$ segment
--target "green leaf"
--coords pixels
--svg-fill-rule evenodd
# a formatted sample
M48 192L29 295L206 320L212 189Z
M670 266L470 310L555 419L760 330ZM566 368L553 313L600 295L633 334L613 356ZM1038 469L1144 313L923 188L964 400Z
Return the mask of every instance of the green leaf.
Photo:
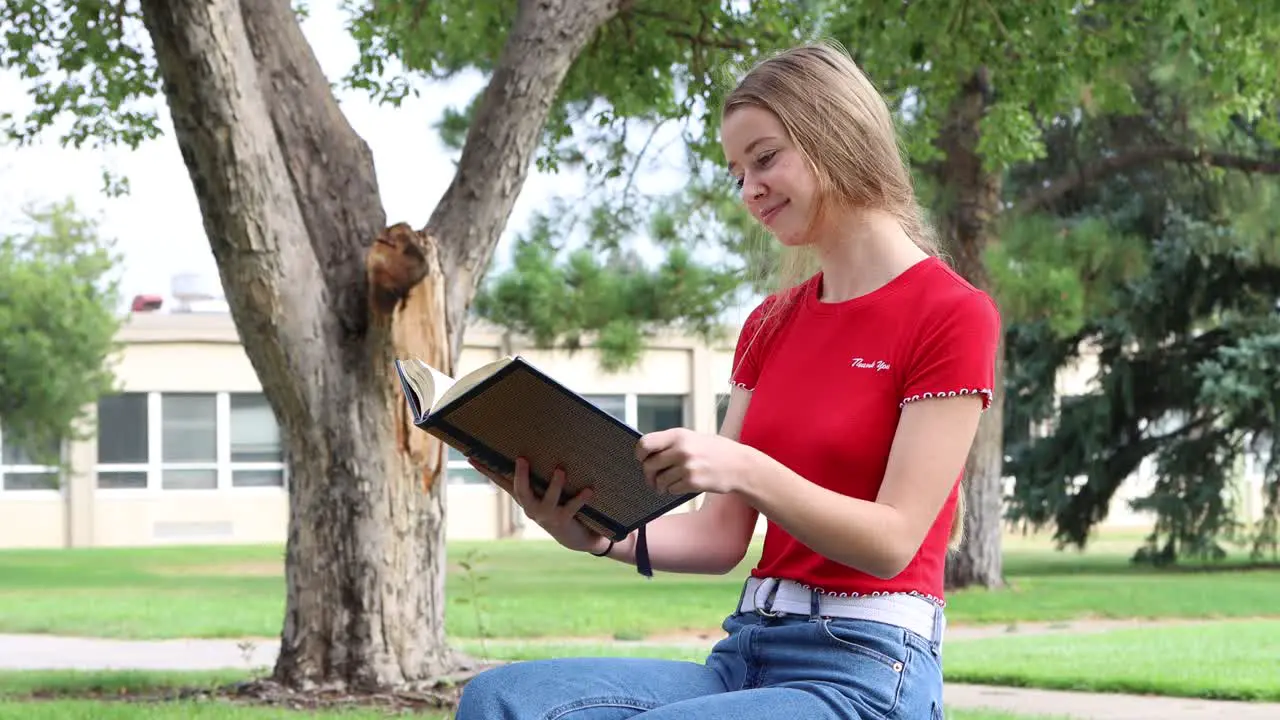
M61 442L83 436L76 430L86 407L114 389L114 376L106 360L116 348L115 337L121 323L116 311L118 258L113 242L98 236L94 223L81 215L71 200L44 208L27 210L27 231L0 237L0 427L6 446L23 448L36 464L60 465L58 450Z
M27 145L55 126L63 127L58 137L61 145L99 147L120 144L133 148L160 134L155 98L159 89L158 71L149 46L137 41L146 35L136 5L122 2L12 0L0 5L0 27L6 28L0 43L0 68L14 71L27 83L34 108L21 118L6 110L0 114L0 132L10 140Z

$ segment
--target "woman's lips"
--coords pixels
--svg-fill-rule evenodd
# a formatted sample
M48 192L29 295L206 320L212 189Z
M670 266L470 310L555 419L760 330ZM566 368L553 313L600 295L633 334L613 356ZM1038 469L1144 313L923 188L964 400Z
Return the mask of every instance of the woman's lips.
M784 201L764 211L760 217L761 222L767 224L776 217L781 210L790 202L788 201Z

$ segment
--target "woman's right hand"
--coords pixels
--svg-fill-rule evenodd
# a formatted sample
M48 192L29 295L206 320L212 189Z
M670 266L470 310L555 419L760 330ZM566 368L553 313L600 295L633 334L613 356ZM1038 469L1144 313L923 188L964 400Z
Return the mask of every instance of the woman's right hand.
M575 515L592 497L592 488L586 488L561 505L560 501L566 478L564 470L560 468L556 469L545 495L539 499L530 486L527 461L523 458L517 458L512 476L504 476L470 458L470 465L511 495L522 508L526 516L545 530L552 538L568 549L583 552L602 552L608 545L607 538L591 530L576 519Z

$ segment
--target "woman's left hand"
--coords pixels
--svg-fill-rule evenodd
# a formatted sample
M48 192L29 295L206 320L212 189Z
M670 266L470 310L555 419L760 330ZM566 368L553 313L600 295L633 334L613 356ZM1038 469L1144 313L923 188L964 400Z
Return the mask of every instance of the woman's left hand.
M637 443L636 456L642 463L646 482L660 493L675 494L705 492L723 494L738 490L750 467L750 448L718 434L699 433L685 428L673 428L644 435Z

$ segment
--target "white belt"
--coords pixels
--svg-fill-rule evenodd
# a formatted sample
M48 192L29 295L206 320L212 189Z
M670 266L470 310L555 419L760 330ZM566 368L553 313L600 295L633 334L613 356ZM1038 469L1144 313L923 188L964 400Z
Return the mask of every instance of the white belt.
M941 608L926 599L906 594L843 597L819 593L805 588L796 581L749 577L744 587L739 606L739 612L756 612L763 615L809 615L813 612L812 601L816 594L818 602L817 614L821 616L876 621L904 628L921 636L927 640L941 643L945 627L945 618Z

